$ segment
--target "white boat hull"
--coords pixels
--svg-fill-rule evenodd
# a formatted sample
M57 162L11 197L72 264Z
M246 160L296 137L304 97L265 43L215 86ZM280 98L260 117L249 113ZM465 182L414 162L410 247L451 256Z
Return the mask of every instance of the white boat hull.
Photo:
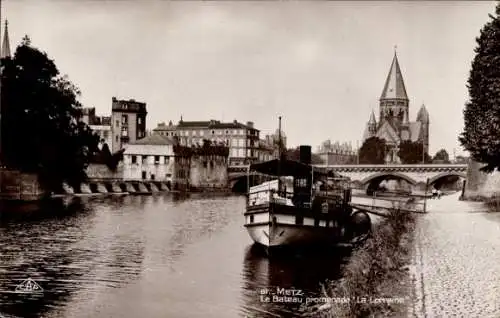
M299 245L322 244L331 244L337 242L339 238L342 234L339 225L334 221L329 221L322 220L315 224L314 218L303 217L303 224L295 224L295 215L273 213L274 222L269 222L270 218L269 213L258 213L251 219L247 214L245 225L249 234L253 241L267 247L290 246Z
M294 246L298 246L318 244L332 244L338 241L338 231L335 229L317 228L310 226L301 226L279 225L274 226L266 225L247 226L247 230L253 241L266 247Z

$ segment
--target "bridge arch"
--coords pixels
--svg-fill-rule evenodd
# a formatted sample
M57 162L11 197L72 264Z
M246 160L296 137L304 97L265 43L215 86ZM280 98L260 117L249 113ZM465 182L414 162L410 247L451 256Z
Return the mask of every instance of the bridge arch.
M464 179L466 178L466 175L463 173L455 171L448 171L439 174L429 179L429 184L431 185L433 184L440 179L445 177L452 176L456 176L460 177Z
M387 177L394 177L398 179L401 179L406 181L412 185L416 185L417 183L415 180L406 175L402 173L396 172L378 172L374 174L367 177L359 182L363 185L369 184L372 181L378 178Z

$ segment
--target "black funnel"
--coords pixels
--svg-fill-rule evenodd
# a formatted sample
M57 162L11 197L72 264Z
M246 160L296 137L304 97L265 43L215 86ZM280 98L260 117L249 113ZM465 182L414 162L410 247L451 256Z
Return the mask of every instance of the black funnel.
M311 164L311 146L306 145L302 145L298 148L300 149L300 162L306 164Z

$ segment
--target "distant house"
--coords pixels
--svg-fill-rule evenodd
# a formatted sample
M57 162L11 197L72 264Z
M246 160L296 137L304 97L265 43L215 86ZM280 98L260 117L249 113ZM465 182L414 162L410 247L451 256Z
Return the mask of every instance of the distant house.
M259 130L254 127L254 123L249 121L244 124L235 120L232 122L222 122L217 120L201 121L185 121L182 119L175 125L171 122L167 125L161 122L153 131L153 133L167 137L178 136L180 145L189 147L203 144L204 139L208 140L216 144L224 144L229 147L229 165L238 165L250 163L258 161L259 151Z
M355 164L357 161L357 151L353 150L352 145L345 142L341 143L337 142L333 143L330 140L326 140L318 149L317 154L321 159L324 164L332 165L339 164Z
M123 156L123 173L124 179L133 180L161 181L171 185L172 190L187 190L209 188L223 188L227 187L228 175L227 171L229 148L221 145L211 145L207 143L203 146L184 146L179 143L178 137L167 137L158 134L154 134L127 144Z
M173 138L156 135L152 135L147 137L137 140L126 145L125 147L123 163L124 167L124 178L130 180L130 179L143 180L153 180L169 182L173 182L175 157L174 150L174 146L176 142Z
M111 118L112 117L106 116L96 116L95 108L83 108L82 112L82 116L80 120L85 123L91 128L93 132L99 136L99 142L101 148L103 144L107 144L111 149L112 145Z

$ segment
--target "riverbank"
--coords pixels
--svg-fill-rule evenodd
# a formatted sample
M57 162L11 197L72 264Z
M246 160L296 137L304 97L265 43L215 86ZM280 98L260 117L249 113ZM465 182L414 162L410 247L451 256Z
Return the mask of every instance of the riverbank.
M324 289L326 303L312 309L311 315L315 317L364 317L368 316L399 317L406 316L411 302L412 286L413 286L409 268L411 261L413 237L417 215L410 213L403 213L392 210L390 217L384 219L375 226L372 238L359 248L353 251L348 264L344 267L342 278Z
M500 317L500 309L498 301L500 286L498 275L500 268L500 236L496 235L500 228L500 217L499 210L488 209L484 202L473 202L459 201L459 193L436 200L432 200L429 204L429 213L418 220L415 232L413 266L415 291L413 312L408 316L415 317Z

